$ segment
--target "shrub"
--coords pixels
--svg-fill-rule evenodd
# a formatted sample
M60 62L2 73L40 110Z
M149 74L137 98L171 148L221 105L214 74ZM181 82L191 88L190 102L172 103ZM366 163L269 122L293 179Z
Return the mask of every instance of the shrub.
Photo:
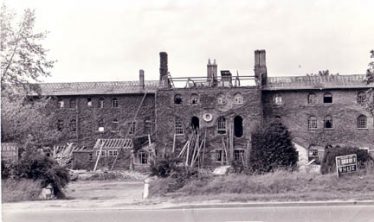
M1 161L1 179L5 179L9 178L11 173L10 166L9 164L3 161Z
M181 170L181 167L177 167L180 162L180 160L176 158L166 157L165 158L161 158L151 163L150 168L151 172L151 176L156 176L165 178L170 176L172 173L177 172Z
M332 172L336 172L336 162L335 157L344 155L355 154L357 155L358 167L360 169L365 169L367 165L368 166L373 164L374 162L373 158L370 156L366 150L361 150L357 148L351 147L341 147L337 146L332 148L326 149L326 152L322 161L321 168L321 173L324 174L330 173Z
M26 154L20 160L14 167L14 174L15 178L19 179L23 178L41 181L41 186L44 187L51 183L54 193L57 198L64 198L63 188L66 186L69 181L69 173L67 168L58 165L56 161L44 155L37 152L34 152Z
M264 129L260 129L255 132L252 137L252 147L250 157L250 170L259 173L271 172L277 169L295 169L298 159L298 154L291 141L292 139L290 134L287 128L279 121L274 121L268 126Z
M40 181L37 180L25 179L16 180L12 179L5 179L7 180L2 180L2 201L5 202L9 202L37 200L38 197L41 190L41 186Z

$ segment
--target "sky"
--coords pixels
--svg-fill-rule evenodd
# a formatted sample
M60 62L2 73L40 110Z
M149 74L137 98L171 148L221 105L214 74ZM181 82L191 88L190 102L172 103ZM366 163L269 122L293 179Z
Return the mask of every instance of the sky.
M62 1L42 0L5 0L6 5L21 15L24 8L32 8L36 10L36 30L50 32L43 44L49 50L49 57L58 61L51 72L52 76L44 79L45 82L117 81L137 80L139 69L145 69L145 80L157 80L159 76L159 52L167 51L169 59L169 70L172 76L205 76L208 58L216 59L219 70L230 70L241 75L253 75L254 61L254 49L266 49L268 76L303 75L328 69L330 73L351 74L364 74L370 60L369 50L374 49L374 1L370 0L246 0L141 0L134 1L126 0L66 0Z

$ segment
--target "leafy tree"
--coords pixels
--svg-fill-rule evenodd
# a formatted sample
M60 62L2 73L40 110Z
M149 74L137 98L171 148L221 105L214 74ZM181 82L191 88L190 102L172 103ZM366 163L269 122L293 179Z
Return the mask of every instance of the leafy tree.
M366 100L364 104L367 111L368 110L374 117L374 92L373 88L370 88L366 93ZM367 70L366 75L367 84L373 84L374 82L374 50L371 50L370 53L371 54L370 57L372 60L369 64L369 66Z
M292 143L292 139L287 127L282 124L278 119L263 129L259 129L253 134L252 139L252 147L250 155L250 166L252 171L260 173L264 173L273 171L277 169L293 169L296 165L298 160L298 156L297 152Z

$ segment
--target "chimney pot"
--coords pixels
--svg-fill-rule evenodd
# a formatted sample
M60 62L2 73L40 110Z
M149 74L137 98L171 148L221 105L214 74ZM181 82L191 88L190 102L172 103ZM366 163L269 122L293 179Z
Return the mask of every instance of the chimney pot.
M139 84L142 89L146 88L145 87L145 83L144 70L140 69L139 72Z

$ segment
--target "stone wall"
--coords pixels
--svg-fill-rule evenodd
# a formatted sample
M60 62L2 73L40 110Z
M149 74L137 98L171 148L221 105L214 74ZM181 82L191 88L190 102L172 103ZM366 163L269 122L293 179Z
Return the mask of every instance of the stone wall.
M284 124L288 127L297 143L307 148L311 145L324 146L328 144L335 145L347 145L359 147L369 147L374 148L374 135L373 118L357 101L357 95L359 91L354 89L334 90L322 90L317 89L313 90L301 90L295 91L289 90L263 91L264 117L265 121L268 122L275 117L279 116ZM367 115L367 129L357 129L357 117L362 114ZM317 129L308 129L308 118L312 115L317 117ZM329 129L324 128L324 119L329 114L333 120L333 127ZM325 92L330 92L333 97L333 103L323 103L323 97ZM315 104L308 104L308 94L313 92L316 96ZM275 105L275 99L276 95L280 96L282 101L280 105Z
M262 115L261 92L258 88L254 87L222 88L196 88L166 89L158 91L156 97L156 124L157 150L159 155L171 154L172 150L175 131L175 118L181 118L183 125L184 134L176 136L175 154L179 154L184 144L192 133L191 120L193 116L199 118L199 127L200 135L204 136L206 130L206 154L204 158L205 165L212 166L222 164L214 160L214 153L216 149L223 149L223 140L228 146L228 132L222 135L217 132L217 120L219 116L224 116L226 120L226 128L233 128L233 119L237 116L241 116L243 120L243 135L239 138L234 136L234 149L245 149L245 155L248 155L250 147L251 134L262 122ZM235 97L239 92L243 99L243 104L235 104ZM174 99L177 94L181 96L182 100L181 104L175 104ZM205 121L202 116L208 113L213 117L211 121ZM198 97L198 102L194 105L192 101L193 97ZM219 104L218 99L225 99L225 104Z

